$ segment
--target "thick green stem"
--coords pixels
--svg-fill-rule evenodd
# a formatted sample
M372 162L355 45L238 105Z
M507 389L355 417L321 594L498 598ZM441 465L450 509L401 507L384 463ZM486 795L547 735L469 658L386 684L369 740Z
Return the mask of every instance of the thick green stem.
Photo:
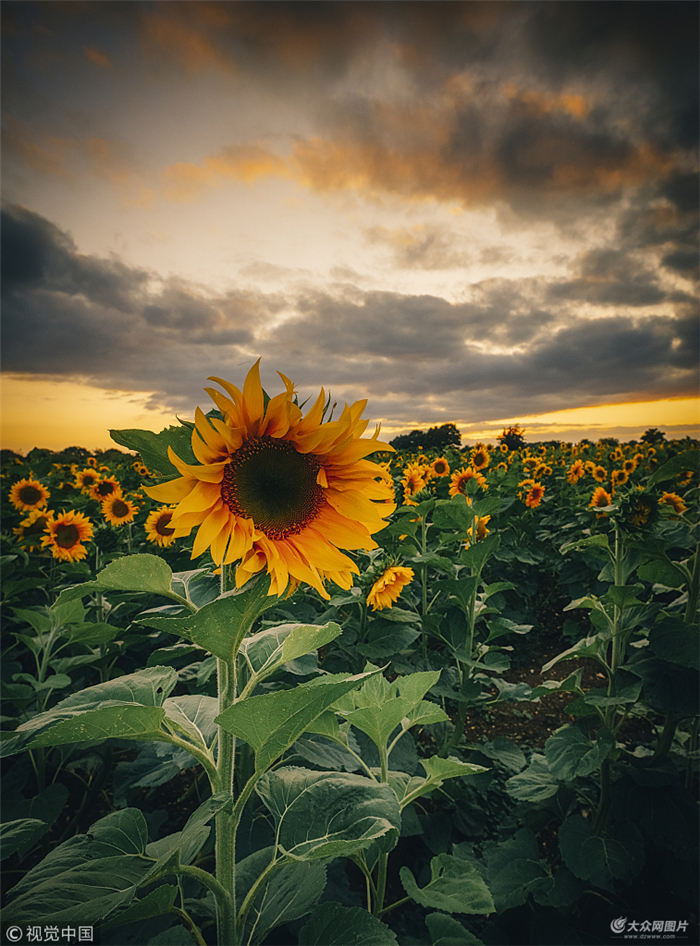
M697 619L698 605L700 590L700 548L697 548L693 557L692 566L690 572L690 579L688 587L688 599L684 619L686 623L695 623Z
M373 906L373 911L374 915L379 915L383 908L386 890L388 861L388 852L381 852L378 857L376 891ZM381 774L381 783L388 783L388 752L386 745L379 747Z
M592 824L592 831L594 835L599 836L604 833L610 816L611 802L611 764L608 757L603 762L601 768L600 796L598 806Z

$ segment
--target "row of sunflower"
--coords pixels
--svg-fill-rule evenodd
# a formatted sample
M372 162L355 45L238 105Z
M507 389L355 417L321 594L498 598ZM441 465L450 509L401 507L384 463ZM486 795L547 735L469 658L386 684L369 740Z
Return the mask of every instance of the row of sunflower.
M61 562L69 563L82 561L87 558L91 543L107 551L113 551L123 543L130 549L135 539L132 530L135 525L140 527L142 539L164 549L172 544L175 531L168 527L172 511L166 507L153 508L154 504L133 481L147 481L151 474L141 461L125 454L125 462L117 464L104 464L94 457L89 457L86 465L54 463L46 475L37 475L17 456L3 468L2 478L11 484L4 494L13 510L11 515L20 521L11 529L18 543L28 552L42 552Z

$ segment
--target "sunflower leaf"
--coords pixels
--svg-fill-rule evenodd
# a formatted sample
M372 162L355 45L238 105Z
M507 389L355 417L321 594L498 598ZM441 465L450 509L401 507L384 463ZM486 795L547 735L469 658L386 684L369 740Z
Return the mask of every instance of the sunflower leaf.
M144 463L151 472L167 477L175 477L180 473L168 458L168 447L172 447L176 455L189 465L197 462L191 447L192 432L187 425L177 427L168 427L156 434L152 431L137 429L109 430L110 436L118 444L139 453Z

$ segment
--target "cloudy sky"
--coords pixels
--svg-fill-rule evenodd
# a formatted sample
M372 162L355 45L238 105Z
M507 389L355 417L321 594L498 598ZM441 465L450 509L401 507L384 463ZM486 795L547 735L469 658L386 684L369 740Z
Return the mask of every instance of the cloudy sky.
M280 389L277 369L295 380L302 398L324 386L340 404L368 397L367 414L388 438L409 430L454 421L468 442L494 438L505 423L522 422L530 439L635 438L652 425L672 436L698 435L698 5L693 2L330 2L119 2L3 2L3 311L4 447L109 446L108 427L161 427L210 404L202 389L213 374L240 384L252 362L262 355L262 381L272 394Z

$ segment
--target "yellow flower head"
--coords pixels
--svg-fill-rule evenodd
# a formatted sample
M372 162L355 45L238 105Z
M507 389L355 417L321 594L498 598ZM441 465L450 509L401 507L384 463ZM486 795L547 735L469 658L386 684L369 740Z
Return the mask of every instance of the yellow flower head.
M449 491L449 496L454 496L465 492L466 485L470 479L475 478L479 486L484 489L488 488L485 477L481 474L477 472L471 467L466 467L452 474L451 479L451 485Z
M95 470L90 468L86 468L77 473L74 482L75 487L85 494L89 495L92 488L100 479L99 473Z
M170 524L175 506L170 507L164 507L152 511L147 518L144 526L148 540L161 547L168 547L173 543L175 536L175 531Z
M93 527L89 520L84 514L73 511L68 512L62 511L55 520L49 522L47 527L48 533L42 540L42 546L50 549L53 557L62 561L71 562L79 561L86 557L87 551L83 543L91 540L93 536Z
M567 475L567 482L574 485L581 477L585 475L586 470L583 461L576 459L569 469Z
M444 477L450 475L450 467L448 461L443 456L434 460L430 468L433 476L438 477Z
M123 497L120 492L107 497L101 504L102 515L109 524L118 527L134 521L134 516L138 511L138 507L131 501Z
M478 445L473 451L471 457L471 467L476 471L487 468L488 467L490 458L488 449L483 445Z
M664 492L662 496L659 500L659 504L665 505L669 505L678 515L682 515L688 508L686 504L678 494L671 492Z
M608 506L612 504L612 496L602 487L598 487L594 490L589 506L591 508L599 508Z
M546 488L539 482L534 482L527 494L525 501L526 506L530 508L536 508L541 502Z
M92 498L101 502L106 499L121 496L122 492L121 486L118 480L112 476L97 480L90 489L89 494Z
M37 480L31 477L29 478L24 478L13 484L10 490L9 498L14 507L21 512L28 512L45 506L50 495L50 491Z
M475 517L476 533L476 540L479 541L485 538L485 536L491 531L486 527L491 518L491 515L480 517ZM473 533L473 528L471 525L467 530L467 535L472 537Z
M360 418L367 401L346 405L339 419L322 424L326 397L323 390L305 417L294 399L294 384L280 373L286 389L266 403L259 375L259 359L248 373L242 391L227 381L212 377L228 394L206 388L224 419L208 418L197 408L191 446L199 464L186 464L169 448L169 457L182 476L169 482L144 489L155 500L177 505L170 521L176 537L187 535L196 527L192 558L209 549L216 565L238 562L236 581L238 588L266 567L271 579L270 594L280 595L291 584L307 582L326 599L330 597L323 584L329 579L348 590L358 566L339 549L372 549L378 547L370 535L386 526L386 517L394 511L393 493L380 466L364 458L373 452L394 450L376 438L360 439L369 422Z
M18 528L13 529L14 534L18 536L28 550L38 549L40 546L38 540L47 529L49 522L53 521L54 515L54 511L41 508L36 508L30 512L26 519L21 521ZM33 541L28 542L26 541L32 539L37 538L37 544L33 544Z
M399 597L403 588L411 582L414 576L413 569L400 566L389 566L374 583L367 597L367 602L375 611L390 608Z

